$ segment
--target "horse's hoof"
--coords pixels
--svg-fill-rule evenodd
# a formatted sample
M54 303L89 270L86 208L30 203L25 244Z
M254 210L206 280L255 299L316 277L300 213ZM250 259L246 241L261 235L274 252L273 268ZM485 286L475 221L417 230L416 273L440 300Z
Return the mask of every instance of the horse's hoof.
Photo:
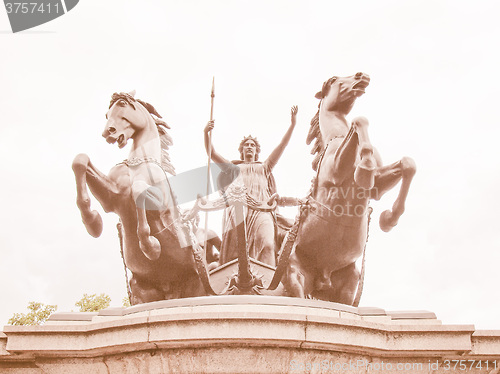
M88 233L93 237L95 238L99 237L102 233L103 229L103 222L101 217L99 213L95 210L94 210L89 213L89 214L82 217L83 222L86 228Z
M156 238L152 236L148 236L145 240L140 242L140 247L143 253L148 259L152 261L156 260L160 257L161 251L161 246L159 242Z
M389 232L392 228L396 226L398 222L398 218L394 217L393 213L389 210L385 210L380 216L379 223L381 229L385 232Z

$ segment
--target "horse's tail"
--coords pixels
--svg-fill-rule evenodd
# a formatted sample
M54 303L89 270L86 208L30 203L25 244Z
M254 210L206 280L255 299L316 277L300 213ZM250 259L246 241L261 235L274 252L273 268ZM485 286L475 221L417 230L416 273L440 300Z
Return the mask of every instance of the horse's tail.
M289 261L290 256L294 247L295 247L295 243L300 226L302 222L302 217L304 213L305 209L305 204L302 204L298 213L292 226L286 235L283 242L277 266L273 277L270 284L267 289L270 290L275 290L278 286L285 272L288 267Z
M365 245L363 251L361 269L360 274L360 278L353 304L354 307L358 307L361 297L363 289L364 284L365 270L365 262L366 248L368 240L368 234L371 214L373 210L371 207L368 207L368 214L367 231L367 235Z
M216 295L216 293L211 286L209 278L208 270L206 264L204 260L204 248L198 243L194 234L192 228L189 224L187 217L181 217L181 233L184 237L185 242L189 244L190 248L191 248L193 257L195 270L197 274L205 292L208 295Z
M361 297L363 289L364 284L365 268L365 260L366 244L365 247L363 251L363 255L361 268L359 284L358 285L355 298L354 297L353 306L358 308Z
M126 262L125 261L124 253L123 232L123 225L121 221L121 219L117 224L116 226L118 231L119 242L120 246L120 251L123 263L125 274L126 285L128 300L130 305L132 305L133 298L132 296L132 292L128 275Z

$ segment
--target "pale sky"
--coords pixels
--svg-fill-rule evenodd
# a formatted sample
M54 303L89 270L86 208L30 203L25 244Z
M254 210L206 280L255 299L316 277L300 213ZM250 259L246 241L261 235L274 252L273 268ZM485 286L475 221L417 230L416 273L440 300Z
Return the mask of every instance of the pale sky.
M116 306L127 293L116 228L118 216L104 213L94 198L93 205L104 216L104 233L98 240L89 236L81 223L71 162L77 153L85 152L104 173L127 156L128 148L121 150L101 138L111 93L136 89L137 97L151 103L172 127L172 160L179 173L206 164L202 130L209 118L211 78L216 78L214 146L225 158L236 159L239 140L250 133L261 141L263 160L274 149L289 125L291 105L299 105L298 124L290 143L274 172L280 195L303 197L308 191L313 174L306 134L318 103L314 96L325 80L334 75L346 76L361 71L371 75L371 83L348 117L363 115L370 120L370 138L388 164L408 155L416 161L418 168L400 224L389 233L383 233L378 226L378 215L393 205L397 189L373 205L374 211L367 250L365 287L360 305L393 310L430 310L446 324L473 324L480 329L500 329L498 288L500 256L499 211L500 171L499 152L500 53L500 2L488 1L189 1L82 0L70 13L47 24L12 35L6 13L0 10L0 171L3 208L0 219L0 324L5 325L14 312L25 312L29 300L58 305L58 311L76 310L74 303L85 293L108 293ZM208 226L220 231L220 217L210 217ZM293 210L284 213L294 218Z

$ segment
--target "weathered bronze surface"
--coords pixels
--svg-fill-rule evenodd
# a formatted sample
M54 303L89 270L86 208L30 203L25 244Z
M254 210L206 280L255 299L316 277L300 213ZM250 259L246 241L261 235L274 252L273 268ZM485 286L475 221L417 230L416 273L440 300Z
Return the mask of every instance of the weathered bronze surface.
M168 183L166 172L175 172L168 158L168 149L172 142L167 132L168 127L151 105L136 99L130 94L122 93L113 95L109 110L106 116L108 120L102 136L111 144L117 143L120 148L124 147L129 139L133 140L132 148L128 159L112 168L109 175L102 174L91 162L87 155L81 154L74 159L73 164L77 187L77 204L81 212L83 223L91 236L98 237L102 233L103 227L99 213L91 208L87 186L106 212L115 212L120 218L119 230L122 244L122 253L125 265L132 274L129 284L129 292L132 304L183 297L205 295L210 293L210 289L204 289L200 279L209 280L199 244L193 245L193 233L189 223L182 219L173 194Z
M363 117L356 117L349 126L345 117L351 110L357 98L364 94L370 80L367 74L359 73L349 77L333 77L324 82L322 90L315 95L320 100L318 112L312 120L307 141L308 145L315 139L313 150L316 155L312 165L318 174L295 225L296 238L283 281L289 295L302 298L309 297L352 305L360 302L355 291L361 292L362 287L360 274L354 263L363 253L367 236L370 209L368 203L370 199L379 199L402 180L400 192L391 210L384 211L380 218L380 227L386 232L396 225L404 210L404 206L409 187L416 170L413 160L406 157L390 165L383 165L377 152L370 142L368 135L368 120Z
M393 164L383 165L376 149L371 145L368 134L368 120L363 117L354 118L349 126L346 118L358 97L364 94L370 80L366 74L358 73L349 77L333 77L327 80L316 96L320 100L318 113L312 119L307 144L313 141L314 169L317 173L308 195L304 198L280 197L277 193L272 171L288 143L296 124L297 107L291 107L291 124L279 144L264 162L258 162L260 146L256 138L246 136L238 147L242 160L230 162L214 150L210 135L215 123L211 119L203 131L208 156L224 170L219 178L220 198L210 201L200 196L191 210L181 213L166 174L175 174L167 150L172 143L167 131L168 127L152 105L135 99L133 94L113 94L103 135L107 142L123 147L132 139L131 151L128 159L114 167L107 176L93 166L87 155L79 154L73 163L77 186L77 204L88 232L96 238L103 230L102 220L97 211L91 209L87 186L106 211L116 213L120 218L119 231L124 263L132 274L129 289L132 304L184 297L221 294L261 294L313 298L352 305L358 305L363 283L364 261L360 272L354 264L364 253L371 210L368 204L371 199L377 200L401 181L400 192L391 209L384 211L379 218L382 231L393 229L404 210L405 201L416 168L412 159L405 157ZM211 211L225 209L221 240L211 231L198 227L198 211ZM299 212L294 222L275 213L276 205L299 205Z
M240 153L240 160L231 162L216 151L211 143L209 133L214 127L214 121L209 121L205 129L205 146L211 159L223 167L226 172L233 173L231 165L237 165L240 173L232 183L232 186L244 186L246 195L257 203L266 202L277 192L272 171L279 160L288 144L296 124L296 117L298 109L295 105L291 110L291 124L281 141L265 161L259 163L260 145L257 139L251 136L245 137L241 142L238 149ZM275 266L276 249L276 229L275 225L276 219L274 211L264 211L260 209L245 209L244 218L237 219L234 206L229 206L225 211L222 239L221 258L222 264L237 258L238 226L246 225L246 239L250 256L264 263Z

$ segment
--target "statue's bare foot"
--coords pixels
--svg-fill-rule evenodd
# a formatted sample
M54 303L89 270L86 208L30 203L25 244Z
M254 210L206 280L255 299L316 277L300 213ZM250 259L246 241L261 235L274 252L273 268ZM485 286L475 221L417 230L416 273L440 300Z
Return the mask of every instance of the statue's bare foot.
M82 214L82 220L86 228L88 233L93 237L95 238L99 237L102 233L103 229L103 222L101 217L99 213L95 210L93 210L86 214Z
M395 216L390 210L385 210L380 216L379 223L380 227L384 232L388 232L394 227L397 225L399 217Z
M142 251L147 258L152 261L156 260L160 257L161 251L161 247L159 241L155 237L151 236L145 236L147 237L141 239L140 242L140 247Z

